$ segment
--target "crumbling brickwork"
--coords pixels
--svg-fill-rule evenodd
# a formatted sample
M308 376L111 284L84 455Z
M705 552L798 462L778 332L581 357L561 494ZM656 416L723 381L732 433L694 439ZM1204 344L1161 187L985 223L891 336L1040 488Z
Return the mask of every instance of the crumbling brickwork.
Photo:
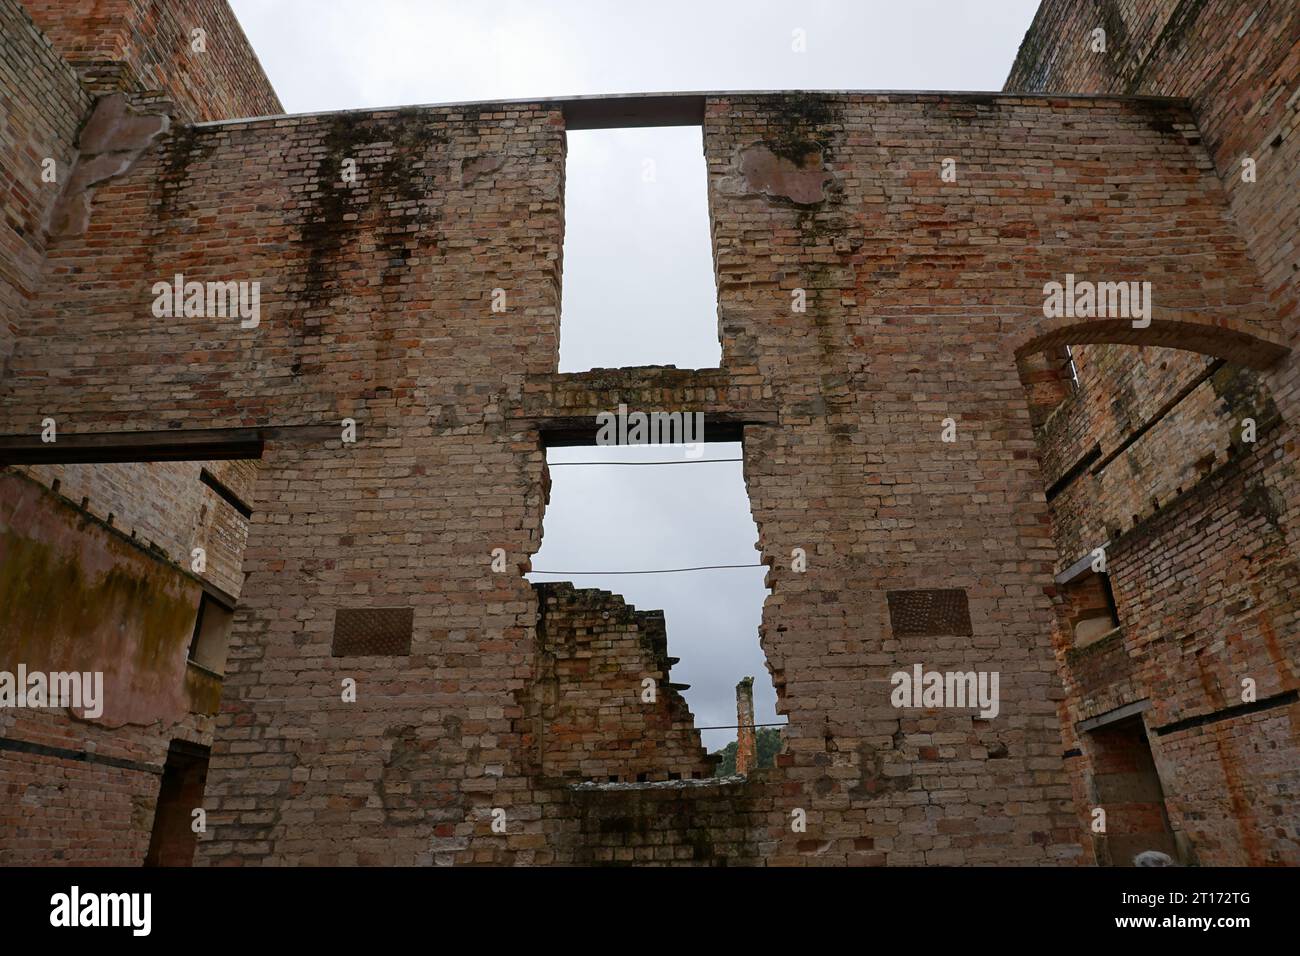
M537 673L529 690L536 716L542 776L572 781L637 782L710 778L717 758L706 755L682 692L687 686L669 683L669 672L676 659L668 656L663 612L639 612L608 591L576 590L569 584L538 584Z
M20 663L29 671L103 673L102 714L83 717L79 710L27 708L6 706L0 715L0 864L140 864L145 858L164 760L171 740L208 741L219 702L221 679L186 662L200 591L200 583L151 557L126 537L21 475L0 475L0 637L0 669L13 672Z
M566 127L575 106L554 100L195 122L202 85L229 115L230 78L196 73L179 86L127 83L132 116L178 114L87 197L86 216L51 242L16 332L0 410L0 452L47 480L96 488L173 561L202 533L239 540L229 519L159 522L109 469L80 474L59 455L247 452L260 466L224 472L253 508L206 788L199 864L1068 864L1096 859L1088 809L1109 794L1096 720L1139 705L1147 734L1123 738L1118 766L1156 771L1176 852L1218 862L1294 863L1294 753L1295 527L1291 284L1278 260L1297 193L1276 176L1265 185L1281 218L1225 175L1223 90L1180 99L1060 95L1047 58L1060 5L1049 1L1013 72L1036 88L1007 94L722 94L691 98L702 121L723 356L721 369L636 368L557 374ZM706 438L738 440L769 589L759 636L788 722L776 768L722 781L655 778L708 771L688 714L666 682L652 704L618 690L668 678L661 619L563 585L531 586L524 577L540 544L548 485L546 446L592 441L596 415L618 408L704 413ZM1074 648L1058 579L1105 534L1121 628ZM1067 277L1153 283L1151 319L1047 317L1044 285ZM261 321L186 312L158 321L154 282L258 282ZM890 685L914 668L1000 678L995 708L898 702ZM1178 40L1149 6L1122 49L1151 51L1132 76L1183 75L1160 52L1210 43L1196 11L1213 4L1177 4ZM409 627L409 640L339 647L339 615L381 609ZM1270 49L1248 55L1259 90L1282 74L1290 13L1259 20ZM107 58L140 77L159 59L118 34ZM1144 839L1159 806L1146 778L1129 805ZM61 446L42 449L37 424L46 413L60 421ZM1244 670L1257 680L1256 703L1228 706ZM60 49L98 51L72 20ZM1077 346L1078 391L1069 382L1064 345ZM193 487L194 469L168 464L162 474ZM36 493L14 475L1 502ZM1252 443L1237 428L1248 414L1260 428Z
M1057 633L1067 696L1061 711L1069 745L1081 747L1072 761L1082 821L1097 801L1095 752L1084 724L1140 705L1174 833L1184 860L1227 865L1295 864L1298 844L1285 792L1294 785L1297 641L1292 604L1297 541L1296 406L1297 363L1293 353L1259 374L1188 352L1084 344L1074 349L1078 391L1061 390L1037 435L1045 482L1057 492L1050 503L1061 571L1108 541L1107 556L1122 628L1094 646L1077 646L1065 625ZM1300 226L1297 119L1300 115L1300 13L1294 4L1221 1L1121 4L1100 0L1046 0L1007 79L1008 90L1185 95L1268 295L1268 308L1288 342L1295 339L1298 264L1295 243ZM1255 706L1243 700L1245 679L1253 681ZM1106 32L1106 50L1096 50L1093 30Z
M283 109L226 0L187 0L183 4L158 0L98 0L93 5L70 0L23 0L23 5L59 53L81 75L85 88L96 96L116 91L132 94L161 94L176 107L179 116L193 122L282 113Z

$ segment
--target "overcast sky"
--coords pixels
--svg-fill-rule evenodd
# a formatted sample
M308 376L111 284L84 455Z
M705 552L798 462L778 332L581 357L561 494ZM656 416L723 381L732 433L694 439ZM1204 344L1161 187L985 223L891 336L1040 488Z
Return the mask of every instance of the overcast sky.
M489 0L230 0L288 113L447 102L634 92L815 89L1000 90L1039 0L649 0L493 2ZM655 364L710 368L719 362L702 144L698 128L570 133L567 175L561 370ZM757 562L754 525L738 463L624 467L556 467L536 568L567 571L645 569ZM681 658L671 679L693 685L686 695L699 727L735 723L734 686L742 676L754 675L757 720L778 720L757 634L764 595L762 568L652 575L534 575L534 580L565 580L618 593L640 609L664 609L671 655ZM551 451L550 461L683 460L681 449L576 448ZM739 445L708 445L708 458L739 458ZM710 750L734 738L734 731L704 732ZM805 51L793 50L799 30Z

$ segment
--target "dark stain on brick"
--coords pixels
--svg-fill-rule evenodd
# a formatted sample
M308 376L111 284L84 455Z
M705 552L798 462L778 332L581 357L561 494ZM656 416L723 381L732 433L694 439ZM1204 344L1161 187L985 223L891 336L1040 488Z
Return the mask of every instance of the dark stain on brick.
M911 788L915 777L911 773L900 775L884 775L884 770L887 754L897 752L897 742L893 750L883 753L864 741L858 747L858 760L859 782L848 790L850 798L874 800L892 793L903 792Z

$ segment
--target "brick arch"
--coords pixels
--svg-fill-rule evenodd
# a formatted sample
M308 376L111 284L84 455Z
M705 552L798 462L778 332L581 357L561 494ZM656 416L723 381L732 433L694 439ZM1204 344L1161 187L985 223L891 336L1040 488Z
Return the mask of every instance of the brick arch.
M1264 369L1273 365L1290 351L1289 347L1276 339L1271 332L1265 332L1256 327L1245 328L1239 321L1213 325L1207 321L1153 318L1146 328L1135 328L1130 319L1083 319L1062 317L1040 319L1025 333L1016 337L1015 356L1020 359L1057 346L1081 344L1117 344L1166 347L1200 352L1249 368Z

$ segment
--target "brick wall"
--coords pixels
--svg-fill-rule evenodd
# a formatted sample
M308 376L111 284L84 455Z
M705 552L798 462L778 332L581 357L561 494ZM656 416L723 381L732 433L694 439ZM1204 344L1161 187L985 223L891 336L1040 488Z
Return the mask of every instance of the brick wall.
M1044 0L1005 83L1008 90L1085 93L1134 93L1186 97L1225 191L1230 208L1268 294L1268 320L1278 327L1283 342L1295 342L1300 320L1300 250L1294 241L1300 230L1300 146L1300 7L1285 0L1129 0ZM1264 380L1285 422L1300 418L1300 360L1293 354L1269 369ZM1086 36L1098 24L1108 31L1107 53L1091 53ZM1249 157L1256 162L1256 181L1244 181L1242 159ZM1289 531L1292 548L1300 552L1300 530ZM1300 487L1291 487L1288 496L1300 496Z
M148 842L162 758L172 735L210 742L210 720L219 697L220 679L184 662L200 594L198 583L188 574L193 546L209 551L204 577L232 596L239 595L246 522L233 508L198 481L200 462L22 467L0 477L0 509L5 516L5 613L0 623L0 667L106 669L111 706L104 719L92 725L55 712L4 712L0 732L5 741L1 810L8 862L140 863ZM6 211L0 233L0 386L6 383L12 342L25 334L29 305L41 284L56 198L85 188L77 173L94 160L82 151L94 84L79 85L77 72L64 61L18 3L0 1L0 87L6 121L0 134L0 190ZM246 499L249 495L254 462L215 462L206 466ZM36 14L71 30L73 5L44 4ZM35 434L45 413L35 406L24 410L18 428ZM113 32L103 21L79 21L87 36L110 38ZM56 160L56 182L41 181L44 158ZM54 490L42 494L23 474ZM126 699L139 702L127 715L120 712Z
M196 573L236 599L242 588L242 553L247 540L248 522L235 508L199 478L204 468L247 504L251 499L258 462L247 459L209 462L110 463L90 465L45 465L15 468L40 482L55 489L62 497L103 520L167 562L193 571L192 550L201 547L206 551L206 570Z
M76 432L358 421L358 442L280 437L268 443L253 494L254 516L208 787L210 832L200 845L200 862L541 862L575 826L570 797L534 777L525 701L536 671L537 598L520 573L539 544L544 504L544 436L616 407L706 412L712 425L744 428L746 475L770 583L761 636L789 723L778 785L750 812L774 863L1052 863L1080 858L1082 838L1068 805L1051 644L1053 549L1015 351L1043 334L1042 283L1063 273L1166 276L1175 288L1153 326L1225 342L1223 328L1251 328L1261 294L1186 113L1165 103L976 96L723 97L709 102L704 126L726 371L621 370L555 375L564 147L561 111L545 105L377 111L176 129L97 194L86 231L51 251L51 275L66 276L87 255L99 264L82 282L53 284L32 313L41 348L17 349L10 407L53 406ZM196 316L158 324L149 313L151 283L180 271L193 278L261 280L263 321L255 331ZM916 665L1000 673L1000 717L979 721L968 711L901 711L890 705L890 673ZM410 655L337 658L330 653L338 608L412 607ZM969 602L969 631L910 637L890 629L886 590L960 588ZM1190 257L1215 256L1223 278L1214 287L1180 283ZM939 162L962 155L957 183L941 181ZM808 312L790 312L792 288L808 290ZM512 572L493 574L490 553L504 548ZM358 159L358 183L340 181L343 159ZM97 328L69 327L66 315L98 315ZM491 289L506 290L507 312L491 312ZM793 549L807 551L808 573L791 571ZM944 418L956 420L957 442L941 441ZM795 809L812 821L804 833L790 828ZM358 682L355 703L342 699L344 678ZM493 810L505 811L506 833L492 831Z
M542 776L582 781L627 782L711 778L716 758L710 758L702 745L690 711L678 687L668 681L673 660L668 657L664 617L662 611L638 611L607 591L575 590L570 584L536 584L539 606L537 672L531 691L532 709L536 709ZM646 679L652 681L653 699L646 700Z
M1150 696L1149 727L1178 720L1173 713L1229 716L1201 727L1151 736L1174 826L1203 863L1295 862L1295 833L1285 821L1295 815L1280 766L1293 759L1297 740L1277 711L1233 716L1242 675L1262 672L1273 696L1295 689L1294 674L1276 663L1295 656L1296 631L1288 601L1298 551L1295 450L1297 360L1290 355L1257 376L1230 365L1215 371L1205 355L1087 344L1075 348L1080 390L1060 403L1037 436L1049 485L1097 447L1104 457L1132 442L1101 475L1085 468L1052 502L1054 532L1063 566L1109 537L1123 542L1113 575L1124 631L1094 647L1071 649L1063 633L1067 739L1073 739L1073 722ZM1300 10L1294 4L1227 0L1136 0L1045 0L1006 82L1008 90L1154 94L1187 97L1235 220L1268 293L1267 315L1288 342L1295 342L1299 265L1294 238L1300 231L1300 135ZM1267 436L1254 448L1241 446L1241 419L1254 417ZM1109 47L1104 55L1088 49L1090 30L1105 28ZM1242 177L1245 156L1256 160L1256 182ZM1086 780L1091 768L1083 761L1073 764ZM1196 281L1217 282L1214 272L1203 271ZM1246 517L1261 507L1273 520Z
M140 864L146 853L163 764L171 739L208 744L221 682L187 665L186 655L199 597L199 584L160 563L134 543L21 475L0 475L0 607L0 668L13 673L24 663L29 671L103 672L103 713L97 718L72 718L63 710L5 707L0 713L0 859L3 864Z
M179 116L191 122L283 113L283 109L226 0L188 0L183 4L162 0L101 0L91 6L77 0L22 0L26 8L60 54L80 73L87 88L96 94L119 90L133 94L160 91L177 106ZM205 30L203 53L192 48L192 30Z
M1114 583L1124 629L1125 665L1119 673L1134 686L1130 691L1153 701L1146 717L1174 825L1188 836L1202 865L1295 865L1300 862L1300 842L1293 802L1300 775L1300 743L1293 728L1300 711L1293 694L1300 686L1295 664L1300 626L1300 566L1287 543L1284 526L1294 505L1281 497L1277 472L1295 469L1276 434L1223 467L1114 547ZM1269 704L1262 712L1242 711L1244 678L1253 681L1254 701ZM1186 722L1209 718L1207 723L1180 729Z
M74 71L61 60L16 0L0 0L0 104L6 121L0 125L0 203L4 209L0 227L0 384L6 379L8 359L28 306L39 285L45 248L44 219L74 160L77 130L90 105L90 98L81 90ZM54 159L57 182L42 182L43 160Z
M724 371L623 370L556 376L563 182L563 115L557 104L383 110L173 128L94 194L86 227L50 249L48 278L13 349L0 433L28 433L35 408L56 412L70 433L278 425L253 484L250 537L208 787L209 825L199 856L205 863L505 863L755 860L777 863L1053 863L1086 859L1085 823L1072 811L1057 709L1064 706L1052 641L1054 574L1059 565L1016 357L1069 341L1200 348L1220 358L1261 365L1276 356L1287 292L1240 223L1242 204L1183 104L1049 95L791 95L710 97L704 119ZM772 777L732 784L560 787L540 777L530 699L539 671L538 596L521 575L539 544L546 491L545 440L621 403L646 410L705 411L712 425L744 429L746 477L771 589L760 635L790 727ZM1152 279L1158 292L1152 328L1044 320L1042 285L1069 272L1101 280ZM199 316L155 320L150 287L179 271L189 279L261 281L263 321L255 330ZM1000 715L892 706L889 675L912 666L998 672ZM336 657L331 648L340 609L410 608L409 654ZM893 621L886 592L960 590L967 620L912 632ZM1147 396L1098 414L1078 434L1110 440L1161 397ZM1168 50L1167 29L1153 16L1128 21L1131 50ZM355 445L291 428L357 420ZM1271 371L1264 382L1286 421L1288 380ZM1296 505L1271 505L1279 538L1288 542ZM1267 530L1254 523L1231 547L1254 556ZM1289 503L1292 475L1276 468L1263 481ZM1092 647L1095 673L1107 674L1116 638ZM1265 76L1285 63L1273 43L1251 69ZM1223 414L1211 381L1195 400L1208 415ZM491 570L493 549L507 552L509 573ZM795 548L808 554L806 574L790 568ZM344 160L356 159L358 182L342 181ZM807 292L807 312L790 309L794 290ZM946 157L957 161L955 182L939 175ZM506 292L506 312L491 310L494 288ZM1286 36L1279 13L1260 28ZM1085 351L1082 368L1108 368ZM124 28L113 51L132 49Z
M1204 356L1183 352L1166 370L1145 360L1170 354L1162 350L1154 355L1119 348L1088 351L1089 368L1081 367L1079 392L1059 408L1039 434L1047 484L1062 483L1051 504L1060 571L1128 529L1187 490L1242 445L1248 419L1258 435L1278 423L1278 413L1261 374L1234 366L1211 367ZM1165 407L1152 407L1161 398Z

